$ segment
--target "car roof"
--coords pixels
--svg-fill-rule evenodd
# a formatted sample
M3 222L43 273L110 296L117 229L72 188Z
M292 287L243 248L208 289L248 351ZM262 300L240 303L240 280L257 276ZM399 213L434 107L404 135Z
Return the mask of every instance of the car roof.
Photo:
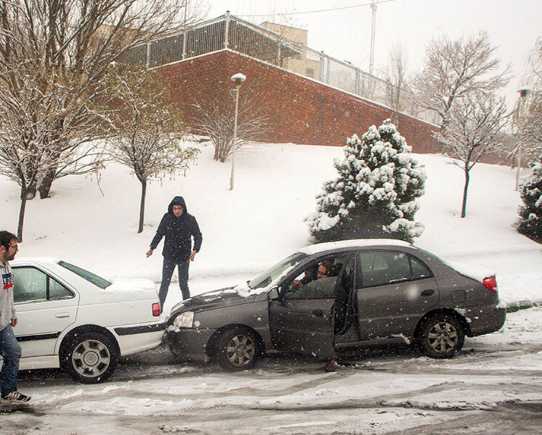
M414 247L409 243L401 240L391 239L352 239L354 240L349 240L334 242L330 242L314 244L301 249L298 252L310 255L345 249L365 248L372 247Z
M42 264L47 265L58 264L61 260L60 258L52 257L25 257L23 258L19 258L15 260L10 261L10 266L20 266L32 264Z

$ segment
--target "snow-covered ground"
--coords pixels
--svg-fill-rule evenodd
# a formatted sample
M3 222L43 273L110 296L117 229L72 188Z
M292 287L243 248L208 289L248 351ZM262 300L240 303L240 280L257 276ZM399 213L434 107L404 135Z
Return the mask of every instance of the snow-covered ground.
M33 256L55 256L85 267L108 278L123 277L145 277L159 283L161 276L161 244L156 254L147 259L145 255L160 219L174 195L183 195L189 212L197 218L203 234L203 246L190 270L192 294L213 289L225 282L232 285L250 277L301 247L312 243L304 218L315 209L315 197L324 181L336 176L332 159L343 156L342 148L285 144L252 144L236 153L235 188L230 190L231 163L214 163L212 145L203 145L201 155L186 176L153 183L148 186L145 231L137 235L140 192L139 182L123 167L111 164L101 174L99 184L95 178L68 177L53 183L51 199L30 201L27 206L24 235L17 258ZM425 233L414 243L452 262L461 262L497 271L502 300L513 305L520 300L542 301L542 246L517 233L513 227L521 200L515 189L515 172L507 167L479 164L472 170L466 219L460 218L463 183L463 172L441 155L416 155L427 171L426 194L421 198L417 220L425 225ZM19 206L19 187L5 178L0 178L0 221L3 228L16 232ZM177 286L173 286L165 310L181 298Z
M453 433L450 423L464 417L481 433L511 433L485 423L484 412L500 411L498 416L513 415L509 403L540 403L542 395L542 310L536 307L510 314L503 332L467 340L464 354L449 361L431 360L406 351L398 355L374 355L340 368L337 373L324 374L319 361L266 358L253 372L226 375L215 368L170 365L164 348L146 356L155 362L122 365L106 384L84 387L62 377L40 378L41 374L23 376L20 390L33 395L32 415L12 413L0 419L0 433L57 434L254 433L387 433L403 430L407 433L435 433L412 429L430 424ZM97 180L75 176L55 182L51 199L28 202L24 238L17 258L55 255L107 277L142 277L160 281L162 255L144 257L153 234L172 197L184 195L189 212L197 218L204 236L202 249L192 264L190 285L193 295L246 279L311 241L303 218L315 209L315 197L324 181L335 176L332 160L343 155L340 148L286 144L253 144L236 153L235 188L229 191L231 165L212 161L213 147L203 145L201 156L186 176L149 185L145 231L137 235L140 185L123 167L110 164ZM520 200L515 188L515 172L506 167L478 164L472 171L467 218L460 219L463 172L438 155L417 155L429 175L417 218L427 228L415 244L449 260L496 271L501 300L509 306L528 305L542 301L542 246L518 234L513 228ZM18 185L0 177L0 220L2 229L16 230L19 202ZM177 283L172 284L164 312L181 299ZM236 427L229 411L245 419ZM534 433L523 418L525 433Z

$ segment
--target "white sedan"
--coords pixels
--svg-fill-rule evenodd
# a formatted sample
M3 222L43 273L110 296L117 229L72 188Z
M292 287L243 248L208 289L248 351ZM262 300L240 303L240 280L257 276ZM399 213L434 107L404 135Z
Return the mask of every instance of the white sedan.
M160 344L164 333L164 328L159 301L154 283L143 279L110 282L75 265L56 259L30 259L10 262L14 272L14 296L19 322L14 331L22 347L21 369L63 368L81 383L95 383L103 381L111 376L120 357L151 349Z

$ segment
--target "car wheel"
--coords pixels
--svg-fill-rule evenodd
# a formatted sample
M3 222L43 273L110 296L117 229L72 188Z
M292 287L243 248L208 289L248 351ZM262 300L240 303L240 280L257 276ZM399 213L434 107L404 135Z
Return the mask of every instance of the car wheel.
M98 383L104 381L110 377L116 366L119 358L117 348L110 338L98 332L90 332L77 335L63 346L62 357L62 365L72 376L76 380L82 383L89 384Z
M417 339L421 352L428 356L439 359L450 358L463 347L465 336L464 329L459 320L452 316L446 314L442 314L426 319L421 325Z
M225 331L221 334L218 340L216 350L216 359L221 368L227 371L239 371L252 368L254 365L259 354L259 343L255 334L249 330L244 328L234 328Z

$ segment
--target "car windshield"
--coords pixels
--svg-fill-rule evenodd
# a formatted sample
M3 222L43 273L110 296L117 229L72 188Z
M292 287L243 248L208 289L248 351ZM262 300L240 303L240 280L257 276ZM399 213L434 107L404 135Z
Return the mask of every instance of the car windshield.
M112 283L99 276L86 270L72 264L62 261L58 263L61 266L74 273L102 289L104 289L110 285Z
M307 257L307 255L300 253L296 253L276 264L272 267L266 271L260 274L253 279L248 283L251 289L258 289L266 287L279 278L284 275Z

